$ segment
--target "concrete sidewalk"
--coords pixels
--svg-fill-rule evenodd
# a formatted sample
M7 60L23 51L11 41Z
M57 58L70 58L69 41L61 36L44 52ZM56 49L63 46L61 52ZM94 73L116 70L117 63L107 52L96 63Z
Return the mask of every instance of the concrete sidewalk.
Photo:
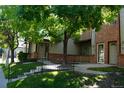
M96 71L88 70L88 68L95 67L108 67L113 66L115 65L103 64L79 64L75 65L75 71L83 73L96 74L104 74L102 75L108 74L108 72L104 72Z
M7 86L7 80L5 78L2 68L0 68L0 88L6 88Z

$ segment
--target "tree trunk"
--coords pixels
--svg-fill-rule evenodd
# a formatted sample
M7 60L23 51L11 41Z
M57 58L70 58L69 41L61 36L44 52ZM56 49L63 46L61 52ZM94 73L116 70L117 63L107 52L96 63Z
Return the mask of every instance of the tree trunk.
M67 32L65 30L64 35L64 37L63 46L64 44L63 49L64 60L64 64L67 64L67 47L68 41Z
M27 42L26 43L26 53L28 53L28 49Z
M31 43L29 41L28 52L29 53L31 53Z
M14 49L11 49L11 63L14 63Z

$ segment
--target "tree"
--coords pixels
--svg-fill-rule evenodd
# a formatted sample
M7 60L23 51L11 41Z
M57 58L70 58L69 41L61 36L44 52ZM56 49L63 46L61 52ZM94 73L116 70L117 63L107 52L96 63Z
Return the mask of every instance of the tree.
M19 16L20 20L24 20L21 22L25 22L23 24L23 29L25 26L25 30L23 30L22 36L23 36L30 41L34 41L36 44L37 40L39 42L41 42L45 36L50 36L53 40L62 39L60 36L63 36L63 45L64 45L63 49L64 59L65 63L67 63L67 57L66 59L67 53L67 46L69 38L73 36L77 31L81 31L83 29L87 30L88 29L96 29L96 31L99 31L100 26L104 23L105 23L105 19L107 23L111 21L107 19L109 19L113 20L117 14L119 9L118 7L110 6L76 6L68 5L66 6L20 6L19 11ZM106 16L110 11L109 17L107 16ZM42 35L42 39L41 37Z
M1 6L2 14L1 12L0 27L0 33L2 37L0 37L0 41L2 46L5 46L10 48L11 52L11 61L13 64L14 60L14 51L18 46L19 42L18 41L19 35L18 37L19 33L18 33L20 29L19 26L20 23L18 19L17 18L17 14L16 12L18 11L18 7L16 6Z
M19 13L18 11L19 16L19 20L23 20L22 23L23 21L22 25L25 30L24 30L20 33L22 37L23 37L27 40L25 41L36 43L42 42L43 40L43 38L48 34L44 31L43 27L44 21L44 19L46 19L49 14L49 7L47 6L20 6L19 9Z
M57 33L57 35L54 33L52 33L52 29L53 30L55 31L54 27L55 25L59 27L61 27L57 25L59 24L54 23L54 26L52 26L53 24L53 16L49 14L51 14L50 6L21 6L19 11L20 17L19 19L21 20L25 20L26 22L25 21L23 25L26 26L24 25L29 25L25 27L27 28L25 29L28 29L22 32L24 33L21 33L21 36L25 37L28 42L32 42L36 44L42 43L44 40L44 38L51 36L52 41L56 41L54 40L59 41L56 39L54 39L59 37ZM45 47L46 45L45 50L47 50L48 49L46 44ZM46 53L48 51L45 51L45 55Z
M62 19L61 19L57 16L55 14L51 13L49 16L49 18L48 16L46 20L44 20L44 23L43 28L45 33L46 31L47 35L46 36L50 38L50 43L57 43L62 41L63 37L63 30L65 29L65 25Z
M117 18L118 11L119 13L120 6L73 6L69 5L67 6L52 6L53 8L54 14L56 14L59 18L63 20L62 22L64 22L65 26L64 30L63 28L64 34L63 32L64 37L63 44L64 45L63 49L64 59L65 63L67 63L67 46L69 38L78 31L85 29L85 30L89 29L91 30L95 28L98 32L100 28L103 23L105 23L104 21L108 22L108 23L112 21L116 16ZM109 10L109 13L110 11L109 16L104 15L105 11L107 14ZM103 10L107 9L106 10L106 11ZM108 20L109 19L111 20Z
M73 35L72 34L79 30L81 28L80 21L81 21L80 18L79 13L78 15L79 10L78 12L79 6L74 7L76 6L53 6L53 10L55 14L59 17L61 21L64 26L63 31L62 29L63 33L63 37L64 35L63 42L63 47L64 61L65 65L67 62L67 46L69 38Z

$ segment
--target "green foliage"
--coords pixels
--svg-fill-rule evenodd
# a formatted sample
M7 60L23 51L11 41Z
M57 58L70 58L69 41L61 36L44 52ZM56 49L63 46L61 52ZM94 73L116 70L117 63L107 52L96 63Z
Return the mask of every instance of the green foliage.
M67 5L65 6L19 6L18 11L18 15L20 20L24 20L22 22L23 28L26 28L22 31L21 35L27 39L29 41L39 43L37 42L42 42L44 37L49 37L51 38L51 42L57 42L63 40L64 33L66 30L67 34L68 38L69 38L75 33L79 31L79 29L85 28L89 29L90 28L96 28L97 32L103 23L112 21L116 17L119 10L120 9L119 6L95 6L97 5L91 6L87 6L89 5L84 6L78 5L79 6ZM112 13L109 13L110 12Z
M17 47L18 45L18 36L19 24L19 20L17 18L16 14L18 7L16 6L2 6L2 8L1 6L2 10L0 22L0 29L1 33L0 34L4 36L2 38L1 36L1 41L2 45L6 44L8 47L13 49Z
M67 39L71 38L69 37L74 37L76 41L77 39L78 41L79 36L80 35L76 34L80 32L80 29L92 29L96 28L96 31L99 31L100 27L103 23L109 23L114 21L112 20L115 20L121 7L122 6L101 6L93 5L95 6L84 5L80 5L76 6L72 5L56 6L48 6L42 5L44 6L1 6L2 11L0 14L0 44L4 47L11 47L16 48L18 44L18 39L20 36L26 39L26 41L36 43L43 42L44 37L49 37L51 38L51 42L59 42L63 40L64 40L64 32L68 33L67 34Z
M81 28L82 29L86 28L86 30L89 29L94 29L95 27L96 31L100 31L99 30L102 24L106 23L104 22L110 23L117 18L119 11L121 7L122 6L95 6L97 5L92 6L86 5L82 6L80 5L76 6L70 5L66 5L62 6L52 6L53 13L61 19L60 23L61 23L65 24L63 25L64 27L62 31L61 31L57 30L61 33L63 31L66 31L67 33L68 38L72 37L71 36L71 35L75 37L76 36L78 36L73 34L77 34L78 30L79 32Z
M26 28L20 33L22 37L26 39L27 41L37 43L42 42L44 37L47 35L43 33L45 33L48 31L44 31L43 27L44 23L44 21L47 17L48 15L49 17L49 13L48 9L49 11L49 6L20 6L19 8L18 17L20 20L24 20L22 22L23 28Z
M66 5L68 6L53 6L54 13L57 15L59 16L57 17L60 17L62 21L60 21L64 24L64 28L63 31L66 31L68 33L68 37L70 38L72 34L73 33L78 30L79 30L80 27L81 29L81 24L80 23L81 21L79 13L81 9L80 10L80 6L72 6Z
M44 26L43 26L46 32L47 32L47 36L50 37L50 41L53 42L57 42L55 43L62 41L63 37L63 29L65 28L64 24L60 23L62 22L59 22L63 20L59 19L59 17L54 14L50 14L50 16L43 22L45 22Z
M0 21L0 33L2 36L0 39L1 47L7 48L8 47L11 51L11 62L14 62L14 51L18 46L19 42L18 41L19 35L18 37L20 28L20 22L17 17L18 6L1 6L0 8L2 11L0 17L1 18Z
M0 67L2 67L6 64L0 64Z
M24 62L27 61L28 57L28 53L24 53L21 51L20 53L19 51L18 58L20 62Z
M46 5L42 6L33 5L31 6L28 5L24 6L20 6L19 8L18 15L19 13L19 18L20 18L24 19L28 21L37 20L35 21L40 22L47 18L49 16L50 10L49 11L50 6L44 6Z
M9 47L8 46L5 41L7 40L7 37L0 32L0 47L5 48Z
M102 21L102 17L101 12L102 6L81 6L82 10L81 14L80 12L81 18L81 20L84 27L88 29L90 28L94 28L99 29L100 25L101 27Z
M72 39L76 42L80 41L80 35L81 37L80 33L82 32L78 31L72 35Z

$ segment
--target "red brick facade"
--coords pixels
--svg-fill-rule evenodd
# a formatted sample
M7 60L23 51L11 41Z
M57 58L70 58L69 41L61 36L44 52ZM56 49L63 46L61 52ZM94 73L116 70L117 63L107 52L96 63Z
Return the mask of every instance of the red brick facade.
M122 66L124 66L124 55L121 55L120 50L120 32L119 21L116 22L116 23L108 25L103 25L100 31L98 33L97 31L96 38L96 48L97 48L97 44L100 43L104 43L105 47L104 45L105 50L104 48L105 52L105 64L109 64L109 43L112 42L116 42L117 48L117 65ZM97 49L96 50L96 55L97 53ZM97 56L96 59L97 61Z
M97 44L102 43L104 43L104 51L105 55L104 53L105 58L105 62L104 60L105 64L109 64L109 43L112 42L116 42L117 46L117 55L119 58L119 38L120 40L119 35L119 22L116 22L116 23L108 25L104 25L102 26L100 31L96 33L96 46L97 50L96 48L96 53L97 55L97 51L98 47L97 49Z
M91 62L92 61L94 57L90 56L86 56L74 55L68 55L67 57L67 61L70 62ZM53 53L55 54L51 53L49 55L49 60L59 62L63 62L64 60L63 54L57 54Z
M28 57L32 59L37 58L38 58L38 53L34 52L33 53L29 53Z
M118 65L120 66L124 66L124 55L119 55L119 60Z

